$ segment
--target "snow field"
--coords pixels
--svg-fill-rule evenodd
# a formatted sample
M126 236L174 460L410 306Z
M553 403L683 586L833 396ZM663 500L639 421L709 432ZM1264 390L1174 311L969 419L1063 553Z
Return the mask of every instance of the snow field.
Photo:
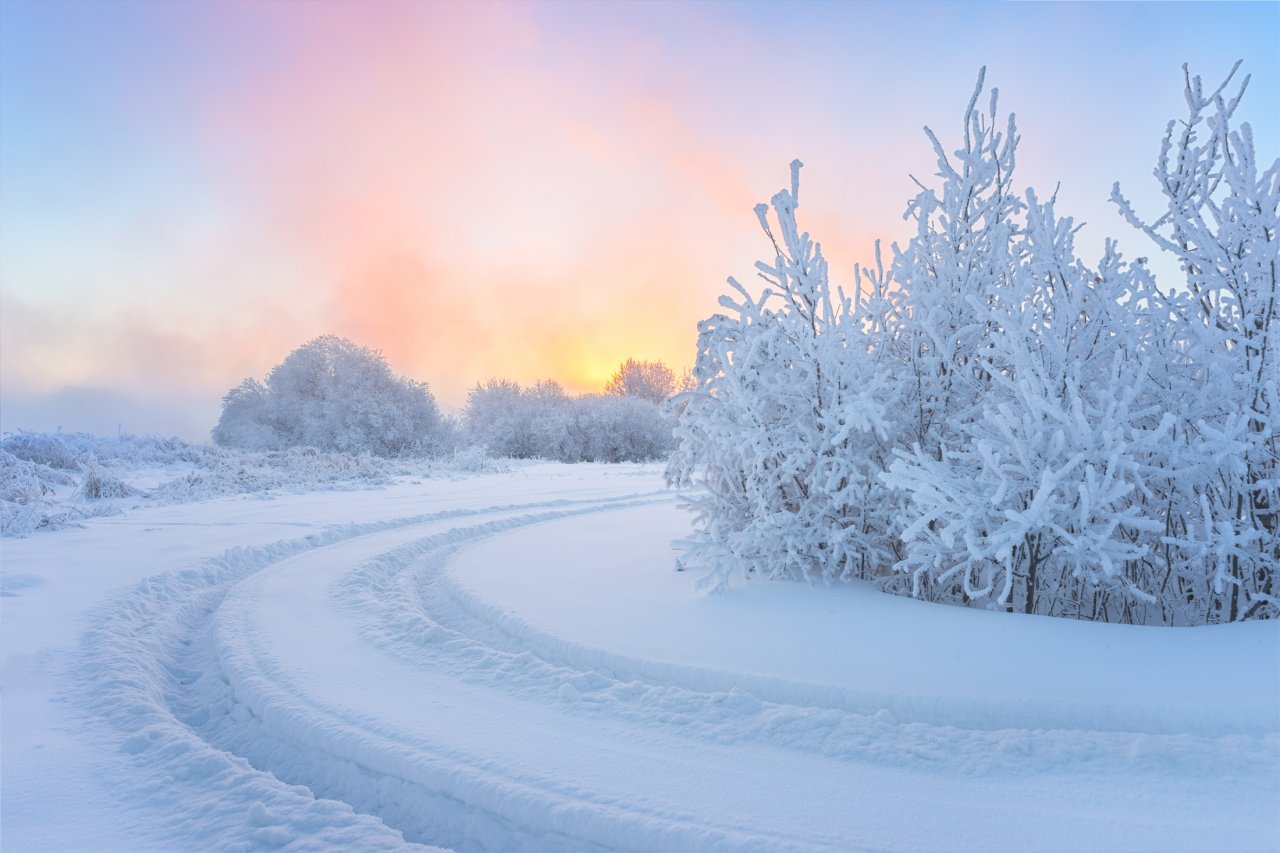
M181 506L99 521L55 538L68 565L93 553L109 578L145 577L123 593L101 583L85 597L106 600L68 664L65 691L80 718L67 740L92 739L95 774L108 774L121 799L69 819L105 829L92 849L129 849L104 828L128 826L133 849L401 849L419 842L469 850L1103 849L1248 850L1280 848L1279 626L1262 623L1182 630L1076 623L933 606L853 588L749 585L709 597L693 592L694 576L672 572L672 547L690 525L652 467L546 466L450 484L429 483L374 492ZM41 592L68 588L71 578L6 553L4 583L33 647L58 641L55 619L42 635L33 621ZM40 849L39 825L5 805L6 850ZM50 785L26 759L4 767L5 791ZM173 536L166 547L127 549L142 529ZM189 557L228 540L246 543L202 562ZM291 538L273 542L271 531L302 518ZM5 661L6 705L17 681ZM6 759L19 738L6 720Z
M746 690L759 699L834 707L866 714L886 710L899 720L978 729L1064 729L1194 735L1264 734L1280 730L1280 682L1249 675L1280 664L1277 630L1265 622L1164 632L1136 626L1037 618L933 604L881 593L865 582L825 587L792 582L745 583L709 597L695 593L696 573L667 572L677 553L670 542L687 524L687 514L672 505L626 513L627 550L616 550L617 530L586 517L529 527L477 543L452 559L438 584L458 606L511 636L513 646L617 676L678 683L695 689Z

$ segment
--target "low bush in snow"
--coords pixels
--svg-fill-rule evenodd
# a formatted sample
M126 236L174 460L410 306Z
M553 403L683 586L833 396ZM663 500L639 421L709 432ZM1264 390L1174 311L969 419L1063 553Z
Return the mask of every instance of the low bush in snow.
M475 449L441 457L389 459L366 453L323 452L312 448L293 448L283 451L245 452L208 445L191 445L176 439L124 435L107 438L82 434L21 432L0 439L0 536L26 536L37 530L72 525L84 519L119 512L122 506L179 503L248 494L376 486L403 476L457 476L508 471L511 463L490 458ZM145 475L145 485L139 485L139 475Z
M523 459L536 458L567 462L640 462L666 459L674 444L671 419L665 415L661 404L638 394L621 393L570 397L557 383L545 381L526 388L505 380L495 380L478 385L469 395L460 430L464 439L496 456Z
M131 497L140 494L138 490L124 482L116 473L95 463L90 463L73 497L85 500L100 500Z

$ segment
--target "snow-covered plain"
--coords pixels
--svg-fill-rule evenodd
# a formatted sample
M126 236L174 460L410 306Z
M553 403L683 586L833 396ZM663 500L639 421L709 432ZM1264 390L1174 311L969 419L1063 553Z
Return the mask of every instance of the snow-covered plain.
M694 575L672 571L677 541L691 526L654 465L540 465L459 480L399 481L377 490L234 498L125 512L72 529L2 542L0 845L4 850L395 849L416 843L461 849L839 850L1280 850L1280 622L1182 629L1091 624L959 609L890 597L861 586L823 588L781 582L739 585L711 597L696 591Z

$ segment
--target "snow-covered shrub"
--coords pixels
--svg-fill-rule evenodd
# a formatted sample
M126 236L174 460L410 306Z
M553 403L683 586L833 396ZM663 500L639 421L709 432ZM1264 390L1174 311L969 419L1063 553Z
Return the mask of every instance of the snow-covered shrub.
M1030 189L1016 194L1013 182L1018 137L1012 116L1001 123L994 90L986 113L975 109L983 88L982 76L964 114L963 145L950 154L930 130L941 186L922 188L906 209L917 228L885 273L880 265L858 277L852 297L830 286L820 249L795 225L797 182L773 198L777 237L761 204L756 214L775 248L776 262L758 265L768 285L757 296L730 278L734 294L720 299L727 310L701 323L694 389L676 397L678 450L668 470L672 481L704 486L691 500L699 529L683 561L704 563L717 586L734 575L811 579L875 578L882 587L936 600L1075 617L1153 624L1191 624L1280 616L1273 579L1280 562L1280 296L1275 275L1280 262L1280 161L1260 170L1248 126L1229 126L1244 87L1228 99L1224 85L1206 97L1198 78L1187 78L1188 120L1169 126L1157 169L1169 210L1152 224L1143 223L1116 189L1114 197L1126 218L1182 261L1186 288L1159 288L1142 258L1126 263L1112 240L1095 268L1076 257L1075 224Z
M94 461L87 466L80 484L73 497L92 501L137 496L140 492L123 481L116 473Z
M154 437L20 433L0 439L0 536L26 536L36 531L73 525L85 519L121 511L123 505L159 505L280 491L301 492L325 489L362 488L384 484L400 476L460 476L509 470L510 462L489 457L479 448L455 452L450 456L385 458L366 453L325 452L310 448L292 448L283 451L249 452ZM18 457L9 447L28 455L59 462L65 469Z
M311 341L293 351L267 375L264 384L248 378L224 397L222 416L212 435L218 445L248 450L280 450L297 447L387 456L438 451L442 422L434 399L425 384L393 374L381 353L329 334Z
M494 379L477 385L469 394L463 416L463 429L470 442L485 447L491 455L516 459L535 458L559 458L564 431L562 404L566 394L553 382L540 383L527 390L515 382Z
M83 433L42 433L19 431L0 438L0 449L20 459L62 470L80 472L91 462L118 467L160 466L181 463L196 463L208 449L199 445L192 445L175 438L126 434L107 437Z
M536 458L569 462L651 461L667 457L672 447L671 421L664 416L659 405L637 395L587 395L571 398L556 382L544 381L525 389L507 380L493 380L480 384L470 392L463 416L462 432L467 441L486 448L491 455L519 459Z
M212 432L213 441L221 446L247 450L279 449L282 440L271 420L271 403L266 385L251 377L245 379L223 397L220 419Z
M1116 184L1111 197L1127 221L1180 261L1187 289L1178 302L1178 317L1183 321L1166 376L1158 389L1178 419L1178 450L1188 461L1176 475L1168 536L1185 596L1193 603L1207 602L1209 622L1259 615L1280 615L1275 576L1280 565L1280 282L1280 159L1260 163L1249 124L1231 125L1249 81L1247 75L1233 94L1227 90L1240 63L1210 94L1184 67L1187 118L1168 122L1155 171L1167 209L1152 222L1142 220ZM1208 575L1209 583L1187 582Z
M641 396L632 395L618 396L605 394L580 396L566 402L564 420L566 437L557 459L568 462L641 462L665 459L672 450L672 423L663 413L659 405Z
M611 377L604 388L606 394L617 396L632 396L647 400L652 403L661 404L676 391L676 379L673 371L665 364L660 361L637 361L629 357Z
M509 459L496 458L488 454L482 446L473 445L454 450L450 455L433 459L430 464L429 473L438 476L457 476L461 475L506 473L513 469Z
M75 476L65 470L19 457L8 450L10 438L6 438L0 445L0 536L25 537L39 529L63 526L93 515L105 514L113 510L106 507L90 510L65 505L60 499L60 492L65 495L76 482ZM12 446L25 453L68 464L74 451L61 438L42 440L34 433L20 433Z
M1165 528L1143 499L1165 490L1164 476L1154 463L1165 453L1173 419L1148 399L1151 336L1143 333L1150 306L1162 304L1143 265L1125 265L1111 243L1099 268L1093 271L1075 258L1072 220L1056 218L1052 201L1042 204L1030 190L1026 199L1026 220L1013 243L1020 254L1014 289L981 312L998 333L974 359L990 378L975 418L960 421L954 439L930 451L918 443L900 453L885 480L906 498L905 557L898 568L910 573L915 595L931 584L933 597L1036 612L1095 617L1129 609L1127 621L1144 621L1131 611L1154 601L1151 579L1139 569Z
M934 132L924 129L935 155L939 189L922 186L903 216L915 222L915 233L903 248L895 244L891 276L906 301L899 333L914 385L909 402L912 412L912 444L919 444L924 452L936 455L941 446L963 439L964 425L977 417L993 380L992 343L1001 331L987 314L989 307L1000 300L1018 300L1022 283L1017 244L1024 203L1012 190L1019 136L1012 113L1000 128L997 91L992 89L986 113L976 106L984 88L984 68L962 119L963 147L949 154Z
M282 490L298 492L318 489L376 485L388 482L392 476L413 473L406 463L371 455L320 451L309 447L262 453L240 452L213 448L200 465L193 470L162 483L150 492L150 497L158 502L182 502Z
M52 468L66 470L78 470L83 456L78 444L83 437L77 434L51 433L39 433L20 430L16 433L5 436L0 444L5 452L19 459Z
M868 293L859 285L852 297L831 289L822 250L796 224L800 162L792 163L792 188L775 194L772 203L780 238L773 233L765 204L756 207L757 219L776 250L774 262L756 264L768 285L757 296L730 277L736 295L721 297L721 304L732 313L718 314L700 323L694 389L679 396L678 448L667 470L671 482L703 486L690 500L700 528L684 561L709 568L708 582L720 587L737 571L749 576L817 579L868 578L888 571L897 556L896 528L886 490L879 480L900 425L902 378L888 367L894 357L896 313L881 266L867 274Z
M72 485L76 481L70 474L43 464L19 458L6 449L0 449L0 500L21 504L38 501L53 493L57 487Z

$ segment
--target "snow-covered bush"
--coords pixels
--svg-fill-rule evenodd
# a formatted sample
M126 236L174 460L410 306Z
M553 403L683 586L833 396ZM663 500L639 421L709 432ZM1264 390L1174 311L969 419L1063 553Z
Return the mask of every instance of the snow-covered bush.
M126 435L103 437L77 433L18 433L0 439L0 536L26 536L38 530L65 527L93 517L120 512L122 503L164 504L278 490L296 491L386 483L392 476L414 473L407 463L360 454L326 453L304 448L282 452L248 453L205 445L191 445L177 439Z
M661 404L676 391L676 377L670 367L660 361L637 361L629 357L608 380L604 390L606 394L617 396L632 396L647 400L655 404Z
M703 486L689 501L701 526L684 561L706 565L712 585L724 585L733 574L829 580L852 577L870 578L891 568L897 556L896 527L885 487L878 478L902 425L902 378L887 366L895 356L897 313L880 266L866 275L867 292L859 286L851 297L831 289L822 249L796 226L800 162L792 163L792 188L775 194L772 203L780 238L773 233L765 204L755 208L759 222L775 249L775 262L756 264L768 285L757 296L730 277L736 295L721 297L721 304L732 313L718 314L700 323L694 389L679 396L678 448L667 470L672 482Z
M92 501L131 497L141 492L125 482L113 471L93 461L87 467L81 482L73 496L77 498Z
M77 446L78 441L86 437L79 434L49 433L38 433L26 431L20 431L11 435L6 435L1 444L6 453L22 460L51 468L65 470L79 470L82 457Z
M437 456L387 458L364 453L325 452L310 448L291 448L284 451L250 452L205 445L188 444L177 439L125 435L110 437L63 433L45 434L23 432L0 439L0 535L22 537L39 530L70 526L93 517L117 513L131 507L180 503L252 494L362 488L384 484L397 477L456 477L510 470L511 462L490 457L477 447ZM18 456L57 461L62 468Z
M506 473L513 469L509 459L496 458L488 454L482 446L473 445L454 450L450 455L432 460L429 470L430 474L451 477L478 474L491 474Z
M1042 204L1028 191L1026 225L1015 241L1021 255L1016 296L992 302L984 315L999 332L975 359L990 378L975 419L958 422L958 434L932 451L917 443L909 450L902 449L885 480L904 497L906 555L898 568L910 574L915 595L929 585L932 597L1064 615L1097 617L1130 608L1126 621L1134 621L1132 608L1153 602L1150 579L1135 569L1157 544L1163 526L1143 499L1165 489L1164 475L1153 463L1165 453L1173 418L1146 399L1151 350L1142 333L1148 306L1160 302L1142 265L1125 265L1112 244L1097 271L1075 259L1072 220L1055 218L1052 201Z
M74 479L64 471L39 463L19 458L7 450L0 450L0 536L25 536L47 523L50 515L49 506L57 488L74 484Z
M1184 67L1187 117L1167 124L1155 172L1167 204L1164 213L1150 223L1139 217L1116 183L1112 197L1125 219L1180 262L1187 288L1177 301L1181 327L1172 349L1169 370L1157 389L1178 419L1178 452L1187 459L1175 479L1177 511L1169 517L1170 547L1180 565L1181 592L1193 603L1210 608L1209 621L1280 614L1275 578L1280 562L1280 261L1280 159L1260 163L1249 124L1231 125L1248 83L1247 76L1233 93L1228 90L1239 64L1210 94Z
M125 434L107 437L83 433L40 433L20 430L6 435L0 441L0 449L20 459L64 471L82 471L91 460L105 465L126 467L161 466L183 462L196 463L208 449L199 445L191 445L176 438Z
M60 434L46 439L35 433L23 432L0 441L0 536L25 537L39 529L62 526L83 518L112 512L108 506L91 509L67 506L61 499L76 485L76 478L69 470L77 465L73 447L64 442ZM59 468L19 456L9 450L11 446L24 455L59 462Z
M528 389L508 380L492 380L478 385L469 393L463 416L463 432L471 443L485 447L491 455L516 459L538 458L555 459L561 456L565 434L564 403L567 397L560 385L549 381L539 383Z
M519 459L535 458L568 462L651 461L667 457L672 447L672 425L658 404L638 395L587 395L571 398L556 382L542 381L526 389L508 380L493 380L478 385L469 394L460 429L465 440L485 448L491 455Z
M601 396L587 395L568 400L564 411L565 439L558 460L569 462L641 462L665 459L672 450L672 422L664 416L660 406L644 397L631 395L615 396L606 394Z
M366 453L360 454L321 451L308 447L261 453L243 452L211 448L200 465L179 476L165 481L150 491L149 497L161 503L182 502L282 490L300 492L318 489L376 485L388 482L391 477L413 472L406 464Z
M683 561L704 564L714 585L735 574L810 579L875 578L882 587L935 600L1074 617L1152 624L1191 624L1280 616L1273 579L1280 562L1280 300L1275 273L1280 263L1280 161L1260 170L1248 125L1230 126L1244 86L1228 99L1225 84L1206 96L1198 78L1187 77L1188 119L1168 128L1157 169L1169 210L1147 225L1115 189L1122 214L1183 263L1186 287L1158 287L1143 258L1127 263L1112 240L1095 268L1075 255L1076 225L1033 191L1013 189L1018 135L1012 116L1001 122L994 90L987 111L978 111L982 75L964 114L963 145L951 154L929 130L940 186L924 187L906 208L916 232L895 254L890 269L859 270L852 296L831 287L820 249L795 224L799 180L773 198L777 237L761 204L756 213L775 250L776 262L757 265L768 285L757 296L730 278L734 294L720 299L728 310L701 323L694 389L677 397L679 448L668 470L671 480L705 487L691 499L699 529Z
M268 374L264 383L248 378L224 397L222 417L212 433L216 444L247 450L280 450L297 447L388 456L439 451L443 425L435 402L425 384L393 374L381 353L328 334L311 341L293 351Z

